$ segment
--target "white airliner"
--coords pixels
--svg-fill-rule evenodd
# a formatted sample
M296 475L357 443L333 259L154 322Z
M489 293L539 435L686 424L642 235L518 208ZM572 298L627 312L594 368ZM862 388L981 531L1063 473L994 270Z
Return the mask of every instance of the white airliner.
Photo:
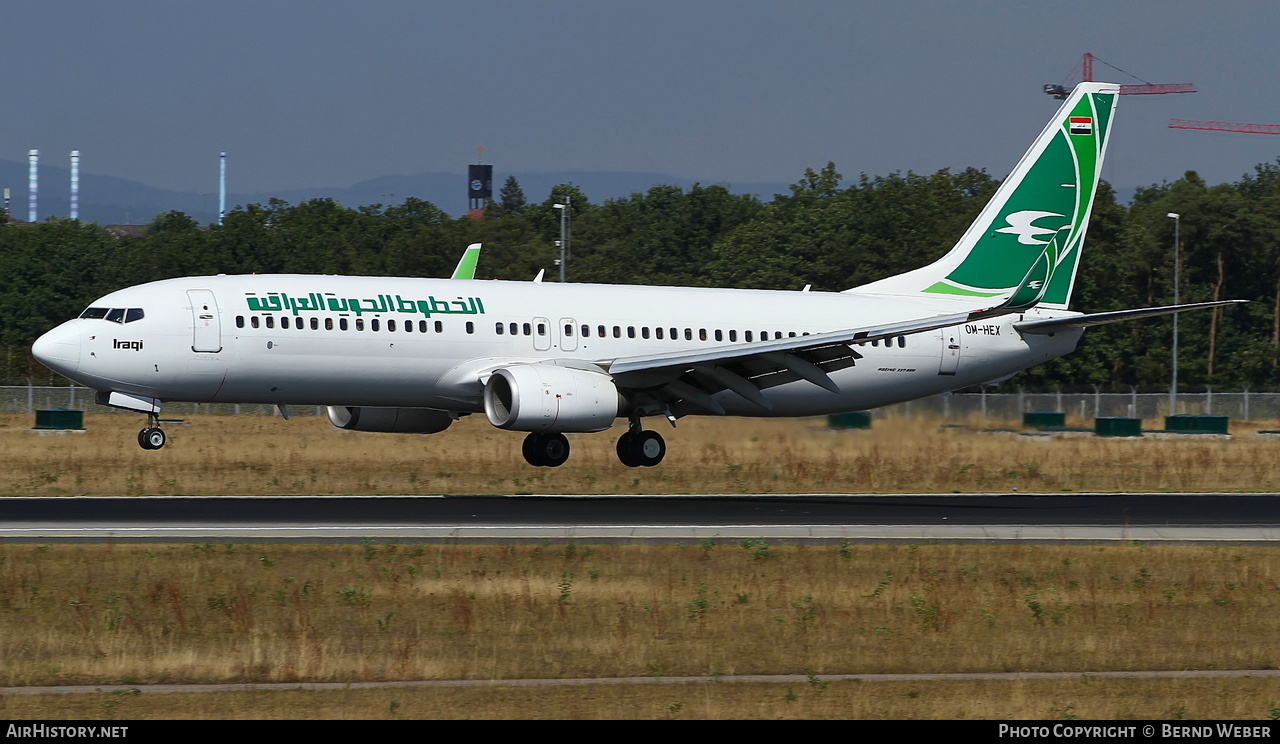
M1119 92L1115 84L1085 83L1076 88L950 253L928 266L839 293L313 275L221 275L160 280L110 293L36 341L32 353L47 367L97 391L98 403L147 413L147 426L138 433L141 447L158 450L166 441L158 420L163 401L228 402L326 406L335 426L369 432L441 432L460 416L482 412L495 427L527 433L522 452L532 465L559 466L570 455L566 432L601 432L621 416L631 424L617 442L618 458L628 466L652 466L662 461L667 447L659 433L641 428L642 418L708 415L793 417L862 410L1001 379L1074 350L1085 327L1224 303L1206 303L1085 315L1067 310Z

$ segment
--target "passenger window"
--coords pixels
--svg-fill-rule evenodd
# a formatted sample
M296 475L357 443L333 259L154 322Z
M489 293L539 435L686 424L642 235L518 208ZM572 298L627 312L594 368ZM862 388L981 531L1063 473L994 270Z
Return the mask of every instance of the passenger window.
M584 323L581 327L581 333L582 337L586 338L590 336L590 326Z
M573 328L572 324L566 324L564 327L564 335L567 337L573 337Z
M518 325L515 323L510 323L509 327L511 335L518 335Z
M699 340L706 341L708 337L706 329L699 329Z
M364 322L362 318L357 318L354 324L355 330L360 331L364 331Z
M716 341L723 341L723 332L719 329L714 330L714 337Z
M636 336L636 330L634 326L628 326L627 331L627 337L633 340Z
M393 319L389 319L387 322L387 328L388 332L395 332L396 328L396 321ZM374 322L375 324L379 321L375 320ZM375 326L375 330L377 330L376 325Z
M244 316L236 316L236 328L245 328L245 321Z
M763 341L769 340L769 336L767 331L761 331L760 334L760 340Z
M684 331L684 336L685 340L691 341L693 337L691 328L686 328Z
M736 330L730 330L728 333L730 342L737 342L737 334Z
M664 329L661 327L656 327L654 330L656 339L661 340L664 338Z
M547 325L541 322L537 324L537 335L542 336L547 335Z
M310 326L311 330L318 330L319 326L318 319L319 318L313 317L310 320Z
M797 333L793 331L794 332L789 332L788 336L793 338L797 336Z
M404 332L413 332L413 320L405 320L403 326Z
M678 340L679 336L678 329L673 327L674 328L670 328L670 333L669 338L672 340Z
M443 322L438 320L434 322L434 328L435 332L439 333L443 332Z
M419 333L426 333L428 325L426 320L419 320Z
M531 335L532 331L531 324L529 323L523 323L522 325L523 335L527 336Z
M898 339L898 348L905 348L906 344L905 336L899 336Z
M144 311L140 308L131 308L126 310L125 323L133 322L142 319L144 316Z
M473 334L475 329L474 322L468 320L465 325L465 329L467 334Z
M744 340L747 342L753 342L753 332L749 330L744 332Z
M347 331L349 327L348 319L342 316L339 320L339 329L342 331Z
M497 335L503 335L505 330L505 325L501 322L497 322L495 325L495 331Z
M641 337L644 339L648 339L650 336L650 329L647 327L641 327Z
M372 331L376 332L380 330L380 319L372 319L370 322L370 326Z
M283 316L280 320L281 328L286 329L290 327L290 320L288 316Z
M620 326L613 326L613 338L621 338L621 330Z
M330 331L334 329L334 325L332 317L327 317L324 322L325 324L325 329Z
M250 324L252 328L259 328L260 320L258 316L251 316L250 320Z
M598 325L598 337L603 338L607 337L606 328L604 325Z
M265 323L266 327L270 329L274 328L274 320L275 322L274 316L265 316Z
M118 308L112 308L106 314L105 319L112 322L123 323L124 309Z

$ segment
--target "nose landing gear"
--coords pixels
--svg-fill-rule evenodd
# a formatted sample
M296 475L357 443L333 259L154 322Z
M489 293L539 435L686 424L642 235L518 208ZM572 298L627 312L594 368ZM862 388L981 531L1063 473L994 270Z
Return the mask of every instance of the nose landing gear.
M158 416L154 414L148 414L148 425L139 431L138 436L138 443L143 449L152 450L161 449L165 444L167 440L165 433L159 426Z

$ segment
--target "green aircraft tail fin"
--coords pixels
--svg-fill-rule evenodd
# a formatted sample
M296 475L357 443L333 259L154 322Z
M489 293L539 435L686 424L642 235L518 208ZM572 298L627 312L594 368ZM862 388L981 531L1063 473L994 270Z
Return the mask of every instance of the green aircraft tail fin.
M1021 294L1020 305L1031 288L1027 280L1045 258L1043 285L1033 289L1040 294L1037 304L1065 309L1069 302L1109 136L1120 86L1107 83L1081 83L1073 91L953 249L936 262L925 267L849 290L856 293L947 295L981 298Z

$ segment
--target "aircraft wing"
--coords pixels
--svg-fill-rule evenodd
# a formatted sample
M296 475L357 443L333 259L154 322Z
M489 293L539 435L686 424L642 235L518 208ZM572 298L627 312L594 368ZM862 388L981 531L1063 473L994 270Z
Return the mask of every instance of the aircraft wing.
M710 397L724 390L732 390L764 410L772 408L759 390L798 380L806 380L834 393L839 391L828 373L851 366L862 356L854 347L859 344L898 336L914 334L1016 312L1016 308L1006 304L985 310L948 313L889 323L765 341L722 346L706 349L624 357L596 362L598 366L610 374L620 388L648 394L650 400L659 404L683 402L703 412L723 414L725 410Z
M899 336L915 334L1022 311L1037 304L1044 293L1053 265L1050 252L1056 241L1051 242L1017 287L997 306L943 313L888 323L808 335L695 350L633 356L595 362L622 388L639 393L653 409L672 411L673 403L680 414L690 408L721 415L726 412L711 396L729 389L766 411L772 407L759 390L803 379L836 394L840 390L828 374L853 365L862 356L853 345Z
M1012 324L1014 329L1022 333L1041 335L1048 335L1071 328L1084 328L1124 321L1177 313L1190 310L1244 303L1248 300L1237 299L1186 304L1162 307L1133 309L1039 320L1026 320Z

